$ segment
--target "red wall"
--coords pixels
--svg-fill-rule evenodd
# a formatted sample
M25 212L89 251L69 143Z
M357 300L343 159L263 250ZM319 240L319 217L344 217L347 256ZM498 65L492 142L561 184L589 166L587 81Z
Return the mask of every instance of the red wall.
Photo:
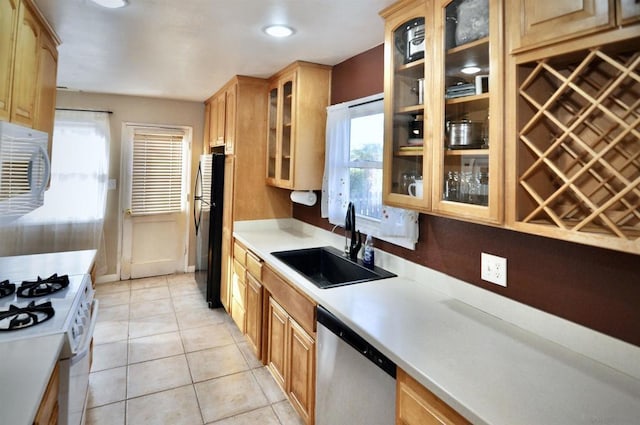
M515 300L625 341L640 347L640 256L566 242L468 222L420 214L420 237L415 252L376 240L376 247ZM379 46L334 66L332 80L332 104L355 99L383 91L383 47ZM481 251L508 258L508 288L483 282L480 278L480 255ZM331 231L332 226L320 216L320 205L309 207L293 204L293 217Z

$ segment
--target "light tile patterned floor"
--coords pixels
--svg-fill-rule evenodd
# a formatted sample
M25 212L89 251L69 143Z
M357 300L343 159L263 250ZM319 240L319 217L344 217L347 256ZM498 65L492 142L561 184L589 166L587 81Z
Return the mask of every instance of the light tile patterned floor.
M200 425L205 424L228 425L258 424L263 425L302 425L301 420L265 367L255 358L243 336L223 309L208 309L195 283L193 274L181 274L97 285L96 296L100 301L100 308L94 336L94 358L90 381L87 417L87 425Z

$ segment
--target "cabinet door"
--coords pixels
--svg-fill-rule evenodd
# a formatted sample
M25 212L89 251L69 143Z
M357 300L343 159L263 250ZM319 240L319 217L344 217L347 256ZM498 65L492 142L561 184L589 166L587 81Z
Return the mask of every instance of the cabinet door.
M246 311L246 334L252 349L258 358L258 360L262 358L261 348L262 344L262 284L249 273L247 273Z
M214 100L216 104L215 113L216 113L215 120L215 125L213 128L214 134L213 134L215 146L220 146L224 145L225 131L225 123L226 109L225 94L223 93Z
M271 296L269 300L268 325L267 336L268 334L267 351L267 365L278 384L284 389L286 388L285 384L286 368L287 368L286 359L288 316L284 310Z
M276 173L278 153L279 152L278 145L278 98L279 88L277 84L269 88L268 103L267 154L267 174L266 178L269 185L276 185Z
M451 216L498 222L502 220L502 186L503 125L501 39L502 30L501 13L502 1L490 0L486 3L488 7L477 11L476 1L453 0L442 2L435 19L438 32L435 45L443 47L435 55L435 60L441 70L434 79L436 88L433 92L445 94L439 99L433 98L433 147L434 151L433 198L433 210Z
M522 0L513 2L515 16L520 18L521 27L519 33L514 32L515 39L513 45L516 49L543 46L556 42L611 28L615 25L614 8L614 0Z
M31 10L23 1L20 5L17 34L17 45L15 57L14 78L11 105L11 121L32 127L36 108L36 93L38 74L38 62L40 50L40 26Z
M14 64L15 41L16 33L15 35L18 12L18 4L17 0L9 0L0 2L0 120L8 121L10 117L11 94Z
M429 136L430 127L423 124L432 120L425 101L430 91L430 74L434 62L431 52L427 47L432 45L433 23L424 1L407 2L407 6L399 10L391 6L392 14L381 13L385 20L385 118L383 176L383 204L426 211L431 209L430 189L431 185L431 144L425 141ZM414 184L422 189L409 193L410 184Z
M232 281L232 290L231 297L232 301L231 310L231 316L241 332L245 334L246 328L246 297L247 299L246 270L239 262L234 260L234 269Z
M397 378L396 405L396 425L422 425L427 424L456 425L469 424L469 422L449 406L400 369L398 369Z
M289 324L288 355L290 359L288 382L288 392L293 405L302 417L305 423L310 423L310 419L314 417L315 389L314 391L315 375L315 340L305 332L293 319L289 319Z
M292 182L294 162L293 154L294 150L294 129L295 123L294 118L295 72L283 77L279 84L279 90L281 98L280 103L281 112L280 113L279 132L280 138L277 174L278 186L288 188L292 186Z
M230 155L225 158L223 206L224 204L223 213L222 243L221 256L222 254L221 286L221 302L227 311L231 313L231 288L233 267L232 248L233 240L232 236L233 232L233 210L234 176L235 160L234 156Z
M640 21L640 1L636 0L617 0L616 5L618 25L625 25L634 23Z
M203 128L203 148L202 153L207 155L210 151L209 149L209 145L211 126L211 102L207 101L205 104L204 127Z
M233 84L225 93L225 119L224 132L225 154L233 154L235 148L236 114L237 84Z
M47 386L34 420L34 425L48 425L57 424L58 412L59 376L59 364L56 365Z
M49 155L51 158L51 152L55 113L56 90L57 74L57 64L58 58L57 47L51 38L43 32L41 36L39 60L39 67L37 101L37 107L35 116L34 127L49 134Z

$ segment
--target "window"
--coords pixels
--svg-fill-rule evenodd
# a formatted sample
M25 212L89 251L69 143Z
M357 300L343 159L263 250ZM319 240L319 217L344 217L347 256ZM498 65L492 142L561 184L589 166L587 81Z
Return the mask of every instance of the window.
M346 211L349 202L354 202L357 217L356 226L361 232L372 235L378 238L413 250L418 236L417 212L384 206L382 200L384 119L382 95L375 95L365 98L329 107L327 117L327 133L322 200L322 216L329 219L331 224L344 225Z
M107 189L109 150L109 114L100 112L56 110L52 149L50 189L45 192L44 205L23 218L25 222L40 224L55 223L75 223L98 222L101 226L105 211Z
M144 128L138 127L133 130L132 180L131 189L131 214L136 215L181 212L185 202L185 183L183 179L183 159L185 147L184 138L184 131L155 128Z
M384 121L384 114L376 112L369 115L360 115L360 113L351 114L350 122L349 175L350 201L354 203L357 216L379 222L382 214L382 168Z

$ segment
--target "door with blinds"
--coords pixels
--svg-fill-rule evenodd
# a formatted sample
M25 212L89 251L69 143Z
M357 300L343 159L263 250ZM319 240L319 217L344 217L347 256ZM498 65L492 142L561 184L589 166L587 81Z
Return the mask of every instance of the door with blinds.
M128 171L123 178L123 225L122 240L121 279L137 278L161 275L185 271L188 234L187 219L189 150L191 137L189 128L175 128L149 127L126 125L126 142L123 147L124 151L123 164L128 166Z

